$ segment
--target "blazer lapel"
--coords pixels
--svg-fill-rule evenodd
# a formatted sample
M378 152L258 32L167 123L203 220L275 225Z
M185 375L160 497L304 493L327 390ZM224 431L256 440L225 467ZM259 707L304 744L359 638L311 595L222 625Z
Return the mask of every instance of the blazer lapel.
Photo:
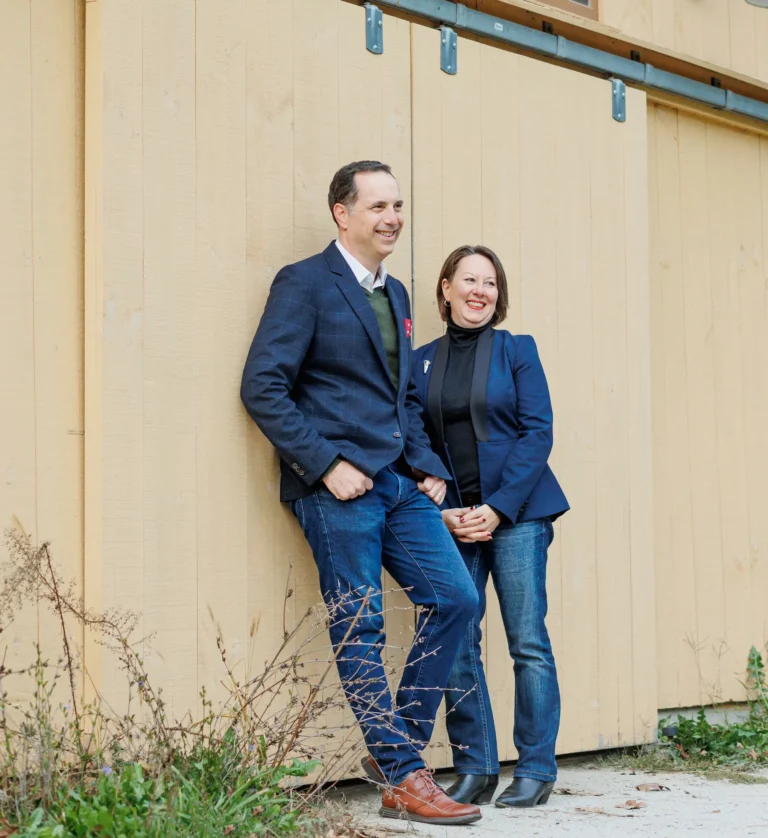
M399 381L401 391L407 384L410 373L409 352L409 339L406 335L405 330L405 309L400 295L395 290L394 283L386 282L385 289L392 309L396 324L398 339Z
M449 337L445 335L438 340L437 347L431 369L431 373L427 391L427 415L440 444L441 451L445 446L442 416L442 390L448 361L449 349Z
M476 349L470 396L470 411L475 434L478 441L488 441L489 437L487 414L487 386L490 369L494 337L494 329L489 329L479 336Z
M361 321L375 347L376 352L387 375L387 379L391 381L385 350L381 333L375 313L364 291L338 249L333 242L326 250L324 254L331 270L336 276L336 283Z

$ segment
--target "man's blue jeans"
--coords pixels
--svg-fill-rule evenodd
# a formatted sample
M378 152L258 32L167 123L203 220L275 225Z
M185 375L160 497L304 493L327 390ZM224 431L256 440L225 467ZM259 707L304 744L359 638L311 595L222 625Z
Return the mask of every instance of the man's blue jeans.
M446 697L448 735L452 745L455 771L459 774L498 774L499 768L496 735L490 699L481 657L481 623L486 607L486 583L491 575L499 600L510 654L514 662L515 690L514 743L520 757L513 775L545 781L556 780L555 744L560 722L560 696L554 660L545 621L547 610L546 575L547 552L553 538L553 526L548 519L498 527L491 542L458 545L479 595L478 609L465 634L450 677Z
M291 505L313 552L319 573L321 588L330 616L330 633L345 694L361 726L368 749L391 784L398 785L410 772L425 767L420 752L430 739L438 710L459 643L478 605L477 593L464 563L433 502L418 490L415 481L389 466L375 477L371 491L351 501L339 502L324 486ZM420 607L415 640L407 659L394 705L380 654L385 641L382 596L382 566Z

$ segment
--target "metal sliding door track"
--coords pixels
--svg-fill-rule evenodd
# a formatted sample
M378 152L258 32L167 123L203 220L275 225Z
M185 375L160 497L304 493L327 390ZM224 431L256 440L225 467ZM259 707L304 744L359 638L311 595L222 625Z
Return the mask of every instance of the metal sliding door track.
M366 5L370 11L378 6L403 11L442 26L477 35L543 55L614 78L641 86L661 90L679 97L768 123L768 104L713 85L708 85L677 74L658 69L649 64L629 59L570 41L563 37L526 27L467 7L449 0L375 0ZM451 72L456 73L455 58Z

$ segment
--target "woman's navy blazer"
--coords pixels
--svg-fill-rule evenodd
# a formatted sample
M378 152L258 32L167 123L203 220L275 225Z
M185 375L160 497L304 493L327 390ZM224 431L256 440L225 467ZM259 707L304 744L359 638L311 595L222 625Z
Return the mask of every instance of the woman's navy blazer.
M513 335L506 331L489 329L478 338L471 389L470 408L478 449L482 501L501 512L513 523L547 517L554 519L569 509L566 498L547 462L553 444L553 417L549 391L534 339L527 335ZM450 472L454 473L443 435L441 400L449 349L449 338L445 336L413 351L412 371L417 393L423 409L425 425L433 446ZM453 508L463 506L455 479L448 484L445 508Z

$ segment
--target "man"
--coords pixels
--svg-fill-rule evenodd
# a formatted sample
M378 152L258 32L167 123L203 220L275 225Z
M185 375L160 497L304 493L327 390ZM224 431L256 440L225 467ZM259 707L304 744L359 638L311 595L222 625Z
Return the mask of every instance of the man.
M478 807L454 803L435 783L420 755L433 730L435 717L461 637L478 604L476 590L436 506L444 500L448 475L429 444L409 378L411 319L408 296L402 284L388 274L382 261L392 253L403 227L403 200L389 166L368 160L343 167L332 179L328 201L339 236L323 253L282 269L277 275L245 365L241 393L246 409L281 456L281 500L289 503L313 551L330 617L330 633L345 694L360 723L370 755L364 768L384 785L381 814L439 824L470 823L481 817ZM416 640L409 655L393 708L381 656L384 639L381 587L382 566L421 608Z

